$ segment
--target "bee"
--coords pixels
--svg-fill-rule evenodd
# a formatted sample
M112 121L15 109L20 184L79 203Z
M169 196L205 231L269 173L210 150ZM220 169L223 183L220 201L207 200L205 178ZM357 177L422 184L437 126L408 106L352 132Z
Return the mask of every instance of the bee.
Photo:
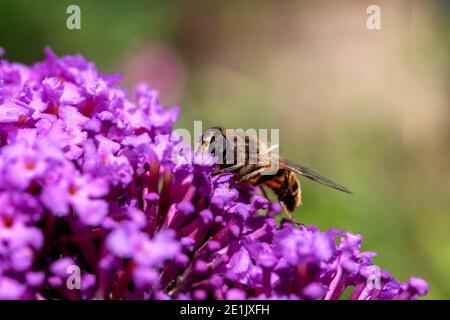
M291 219L292 219L291 213L302 204L301 186L297 174L324 185L338 190L347 193L351 194L352 192L340 184L336 183L314 171L310 169L280 157L272 150L277 146L269 147L266 142L253 135L245 133L241 130L229 130L219 127L212 127L204 131L201 137L200 145L201 151L211 154L217 160L217 170L212 174L230 173L234 174L234 181L241 183L245 183L256 186L265 186L273 191Z

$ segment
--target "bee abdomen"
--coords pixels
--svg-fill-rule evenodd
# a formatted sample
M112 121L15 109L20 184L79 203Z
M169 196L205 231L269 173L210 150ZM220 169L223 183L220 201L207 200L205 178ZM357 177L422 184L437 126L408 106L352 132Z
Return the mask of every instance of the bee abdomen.
M274 178L264 183L273 190L278 197L278 201L282 202L285 206L287 210L291 212L295 210L301 203L301 192L300 183L296 176L294 172L285 169L281 169Z
M279 197L279 201L283 202L287 209L287 210L291 212L295 210L301 203L301 192L300 185L299 181L296 176L293 172L289 171L287 179L287 185L284 194L280 195L281 199Z

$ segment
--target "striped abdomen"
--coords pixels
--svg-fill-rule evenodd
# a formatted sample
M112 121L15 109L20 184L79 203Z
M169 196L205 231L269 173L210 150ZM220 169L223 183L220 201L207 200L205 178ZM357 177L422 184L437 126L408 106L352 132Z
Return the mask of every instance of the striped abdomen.
M271 179L264 182L267 186L273 190L278 197L278 200L284 204L287 210L291 212L295 210L301 203L301 192L300 183L296 176L294 172L287 169L280 169L275 176L271 177Z

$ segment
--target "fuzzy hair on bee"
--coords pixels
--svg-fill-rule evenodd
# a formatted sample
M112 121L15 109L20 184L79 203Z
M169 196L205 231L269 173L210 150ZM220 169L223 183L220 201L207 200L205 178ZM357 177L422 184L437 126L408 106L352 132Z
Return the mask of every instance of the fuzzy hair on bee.
M265 186L272 190L289 214L302 204L301 186L297 174L324 185L346 193L351 193L351 191L341 185L336 183L314 171L308 168L282 158L277 153L273 151L276 146L270 148L266 142L261 140L254 134L250 134L241 130L230 130L219 127L211 127L203 132L200 143L200 148L202 152L208 153L216 158L217 169L213 174L232 173L236 182L249 184L257 186Z

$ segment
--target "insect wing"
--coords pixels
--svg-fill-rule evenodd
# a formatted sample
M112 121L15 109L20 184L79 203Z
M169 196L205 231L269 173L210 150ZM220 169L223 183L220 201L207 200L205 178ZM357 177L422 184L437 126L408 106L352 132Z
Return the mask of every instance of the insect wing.
M280 165L285 167L309 179L324 185L347 193L352 194L352 192L343 186L339 184L334 182L311 169L299 165L287 160L280 160Z

